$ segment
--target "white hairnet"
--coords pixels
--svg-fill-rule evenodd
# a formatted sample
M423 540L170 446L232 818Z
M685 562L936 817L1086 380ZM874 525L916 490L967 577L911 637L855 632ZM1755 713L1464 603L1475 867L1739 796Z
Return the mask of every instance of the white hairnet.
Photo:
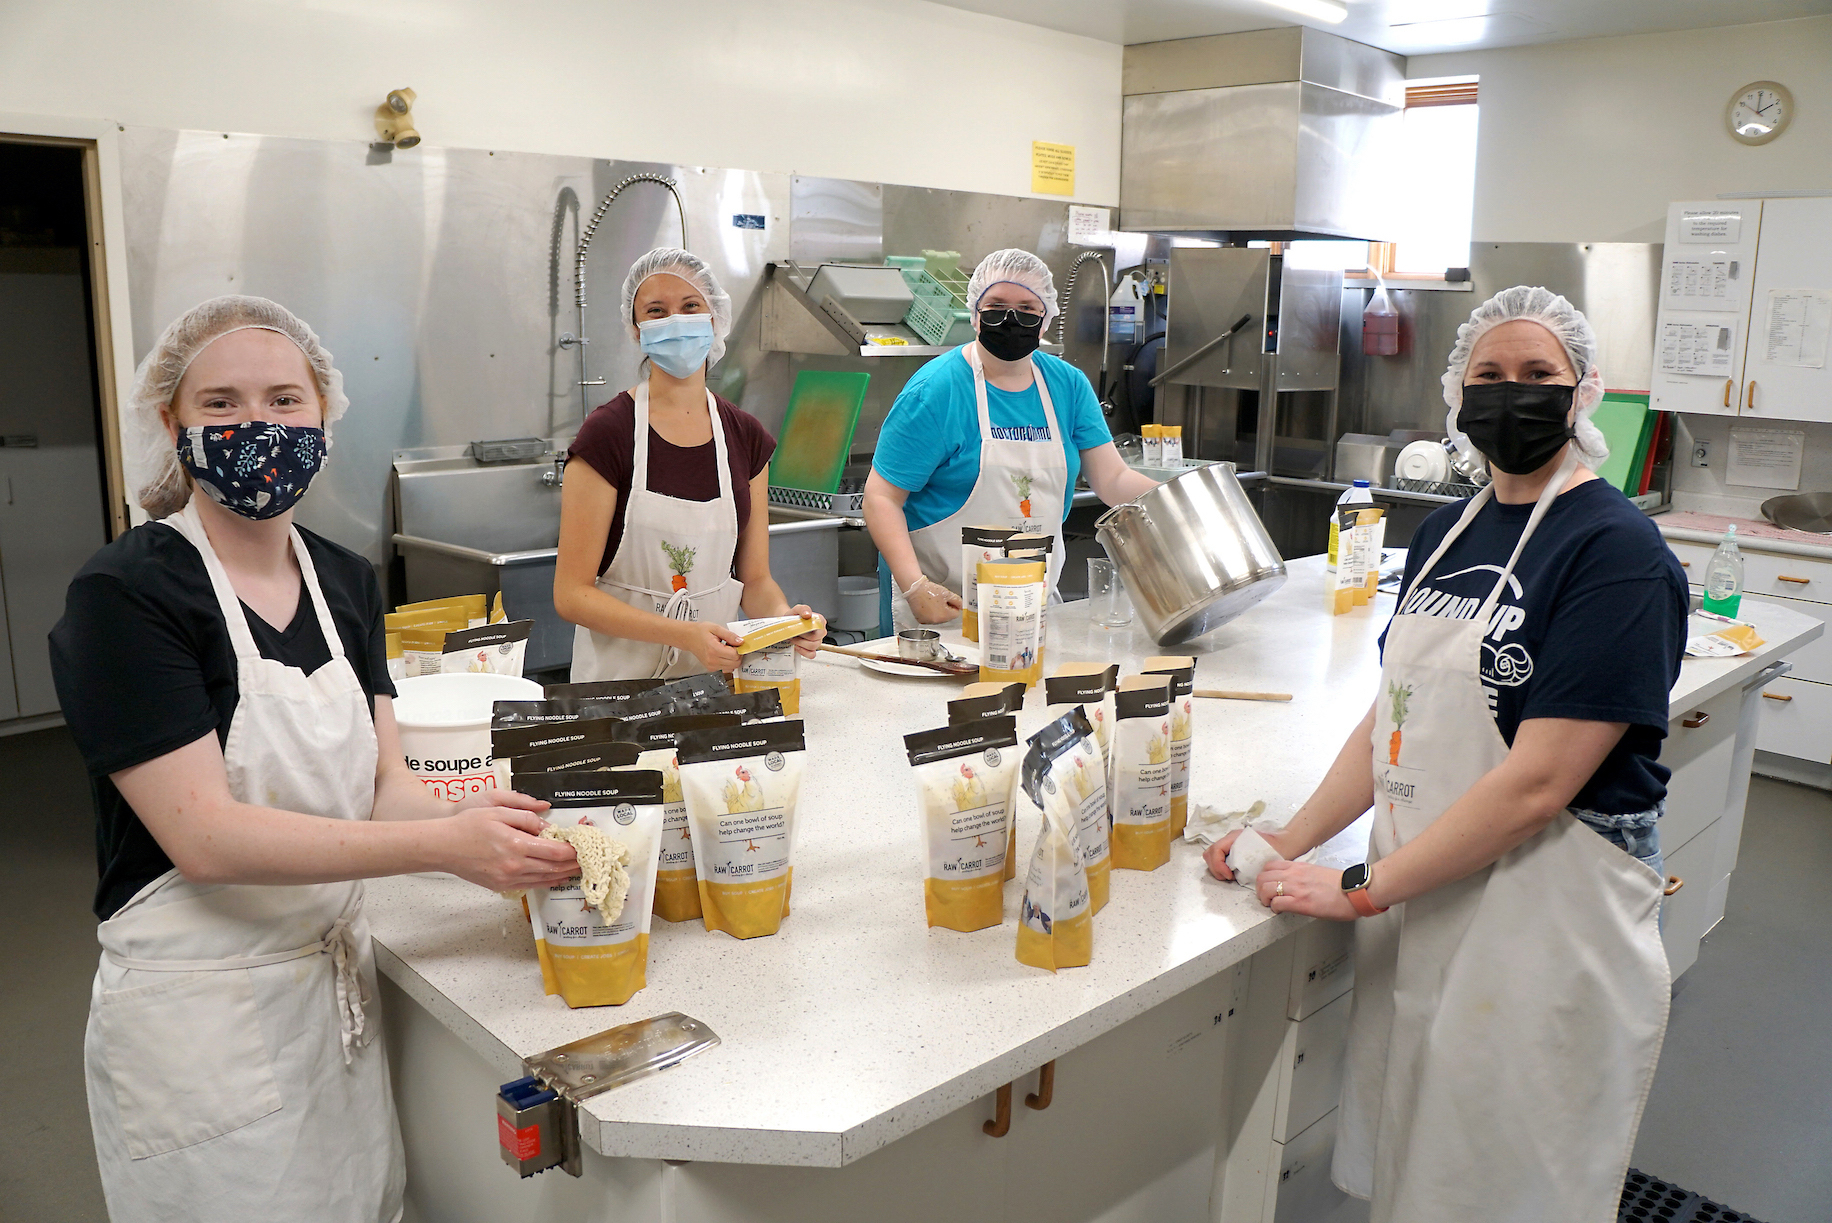
M231 332L253 328L273 331L292 341L307 358L323 402L323 424L328 449L333 425L349 407L342 376L312 329L288 310L269 299L229 294L204 301L170 324L137 369L127 413L128 432L123 455L126 479L140 505L156 520L184 508L191 490L177 458L175 445L160 412L169 407L186 370L207 345Z
M1545 328L1562 346L1578 378L1573 400L1576 407L1576 446L1592 469L1607 459L1609 451L1602 434L1589 419L1603 396L1604 387L1601 370L1596 366L1597 342L1595 334L1585 315L1564 298L1543 287L1520 285L1503 290L1475 309L1468 320L1460 326L1442 381L1444 398L1449 408L1445 427L1459 447L1474 454L1474 449L1458 426L1457 419L1472 353L1478 340L1496 326L1519 319L1534 322Z
M657 274L671 274L687 282L706 299L713 320L714 340L707 363L709 368L723 357L732 324L732 303L708 265L698 257L681 248L655 248L638 258L631 267L623 284L621 299L622 314L632 340L639 337L634 311L636 294L644 281Z
M1015 284L1035 294L1045 306L1045 331L1059 312L1058 300L1052 274L1046 264L1033 253L1017 248L1008 248L991 253L981 260L970 277L967 293L967 302L977 312L981 297L996 284L1005 283Z

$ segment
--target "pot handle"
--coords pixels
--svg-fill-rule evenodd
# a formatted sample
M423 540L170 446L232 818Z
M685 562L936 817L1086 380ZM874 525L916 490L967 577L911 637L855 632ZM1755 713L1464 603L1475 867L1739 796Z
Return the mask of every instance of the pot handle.
M1149 522L1149 515L1138 501L1134 500L1111 507L1097 519L1095 526L1097 531L1101 528L1116 522L1129 511L1143 515Z

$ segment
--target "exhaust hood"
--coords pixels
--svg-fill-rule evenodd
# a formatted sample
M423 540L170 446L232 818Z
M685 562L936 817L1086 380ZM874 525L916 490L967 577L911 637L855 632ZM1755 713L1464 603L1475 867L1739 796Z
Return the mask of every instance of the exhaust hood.
M1405 58L1305 26L1278 29L1132 45L1124 53L1120 228L1127 231L1178 234L1239 244L1251 240L1388 239L1392 193L1388 188L1404 109Z

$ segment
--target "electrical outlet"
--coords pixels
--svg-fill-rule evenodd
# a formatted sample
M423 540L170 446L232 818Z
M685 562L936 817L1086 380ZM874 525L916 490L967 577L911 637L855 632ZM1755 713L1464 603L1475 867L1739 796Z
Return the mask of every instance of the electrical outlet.
M1709 468L1710 441L1695 441L1691 452L1691 466L1697 468Z

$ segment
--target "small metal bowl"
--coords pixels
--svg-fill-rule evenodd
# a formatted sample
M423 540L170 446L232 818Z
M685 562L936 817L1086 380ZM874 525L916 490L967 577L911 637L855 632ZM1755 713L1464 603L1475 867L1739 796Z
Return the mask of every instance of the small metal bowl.
M899 632L897 639L899 657L907 661L918 662L936 661L942 657L942 646L939 632L927 629L907 629Z

